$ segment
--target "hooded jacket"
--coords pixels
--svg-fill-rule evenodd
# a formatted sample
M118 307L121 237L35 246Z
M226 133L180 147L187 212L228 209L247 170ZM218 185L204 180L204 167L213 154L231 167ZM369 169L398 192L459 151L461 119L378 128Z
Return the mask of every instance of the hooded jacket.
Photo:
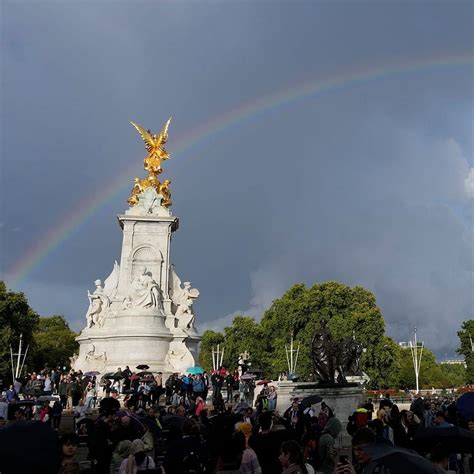
M335 417L331 417L328 421L319 440L318 451L318 455L321 462L317 469L325 474L332 474L335 467L335 457L331 451L335 444L335 440L342 430L342 423Z

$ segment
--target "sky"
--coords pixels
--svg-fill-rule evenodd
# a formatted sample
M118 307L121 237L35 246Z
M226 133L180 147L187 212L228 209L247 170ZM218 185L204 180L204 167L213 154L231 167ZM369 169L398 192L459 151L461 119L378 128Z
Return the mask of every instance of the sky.
M399 342L409 340L416 325L419 338L441 358L454 356L461 322L474 316L474 269L473 44L474 5L468 1L199 1L4 1L0 3L1 146L0 185L0 276L12 290L25 292L32 307L43 316L63 313L74 330L82 330L93 280L107 277L120 253L122 235L116 217L128 207L126 201L135 176L143 176L144 148L130 120L157 131L169 116L173 116L167 147L173 158L165 163L163 176L172 180L173 213L181 219L172 241L172 259L180 276L201 291L195 309L199 329L222 329L238 313L257 318L294 283L312 284L332 280L365 287L374 292L385 319L387 333Z

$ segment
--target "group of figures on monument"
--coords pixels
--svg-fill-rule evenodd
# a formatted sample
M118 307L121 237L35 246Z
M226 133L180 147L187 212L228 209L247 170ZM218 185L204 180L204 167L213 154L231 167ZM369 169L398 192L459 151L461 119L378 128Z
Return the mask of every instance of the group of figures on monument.
M115 316L118 309L125 311L131 309L155 310L160 315L165 315L163 302L164 297L159 284L155 280L152 273L144 266L139 266L135 276L131 279L128 294L121 298L117 296L117 291L120 267L116 261L112 272L102 285L101 279L94 282L96 287L92 294L88 291L89 306L86 315L88 328L96 327L102 327L106 318ZM176 327L187 330L194 328L194 319L193 304L199 295L199 291L191 286L190 282L181 282L172 264L170 267L168 284L169 288L168 292L171 303L171 313L176 317Z
M320 384L327 385L344 385L348 383L346 376L357 376L361 375L360 360L363 350L362 346L356 341L354 337L337 340L333 337L328 327L323 322L315 331L313 335L311 347L311 355L314 373L316 379Z

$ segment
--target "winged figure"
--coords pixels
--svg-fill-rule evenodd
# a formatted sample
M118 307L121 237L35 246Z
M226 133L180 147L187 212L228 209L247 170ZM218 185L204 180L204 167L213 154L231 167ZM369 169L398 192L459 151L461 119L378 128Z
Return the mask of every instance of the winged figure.
M178 326L189 329L189 328L193 327L194 321L193 304L195 299L199 298L199 290L191 287L191 282L185 282L182 284L180 279L176 273L173 265L171 265L169 279L169 291L170 297L175 308L175 316L179 319Z
M163 146L167 142L168 136L168 130L171 120L171 116L163 127L158 135L154 134L150 131L131 121L131 123L139 133L143 140L148 154L144 161L144 166L146 170L153 174L157 174L161 173L161 162L170 158L170 156Z

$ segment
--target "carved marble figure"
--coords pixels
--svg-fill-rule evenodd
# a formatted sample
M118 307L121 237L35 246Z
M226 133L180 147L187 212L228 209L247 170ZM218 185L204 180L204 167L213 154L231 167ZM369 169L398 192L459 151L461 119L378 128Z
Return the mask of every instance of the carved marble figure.
M128 307L157 308L162 311L162 303L161 292L159 286L153 278L151 272L148 272L145 266L139 267L137 276L132 279L130 293L128 296Z
M170 295L175 311L175 316L177 320L178 327L185 329L189 329L194 327L194 317L193 306L194 300L199 297L199 291L191 286L191 282L184 282L183 286L175 271L173 264L170 270L169 288Z

